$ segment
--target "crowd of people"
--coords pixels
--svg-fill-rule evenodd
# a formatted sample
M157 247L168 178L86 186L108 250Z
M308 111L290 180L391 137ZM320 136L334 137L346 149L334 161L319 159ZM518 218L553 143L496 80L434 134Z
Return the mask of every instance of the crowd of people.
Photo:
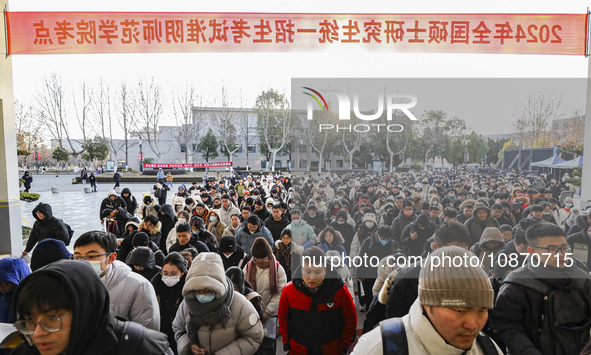
M0 260L0 322L13 322L27 340L15 350L17 354L84 354L103 345L106 353L136 348L147 354L275 354L280 350L293 354L591 354L591 350L583 350L591 338L591 280L587 266L591 256L591 214L574 207L572 197L561 198L565 185L552 176L454 170L443 172L408 172L389 175L349 174L293 177L280 174L255 176L246 173L174 187L161 170L152 190L137 199L129 188L109 191L97 212L104 230L84 233L74 241L73 254L65 247L69 244L67 224L52 215L50 206L42 203L33 211L36 221L23 256L31 252L31 271L21 258ZM365 312L361 337L357 331L357 316ZM446 257L464 262L445 264ZM284 349L275 349L280 336Z

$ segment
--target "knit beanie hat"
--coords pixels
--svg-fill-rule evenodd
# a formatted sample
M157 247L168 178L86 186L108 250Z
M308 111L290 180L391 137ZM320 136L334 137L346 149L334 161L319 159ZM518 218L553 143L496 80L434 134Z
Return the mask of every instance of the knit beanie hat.
M138 247L142 246L146 247L149 246L149 238L147 234L143 232L136 232L134 236L133 235L132 243L133 247Z
M471 265L480 265L480 261L476 255L459 247L453 246L440 248L430 254L425 265L420 271L418 292L421 305L426 306L471 308L476 307L493 308L493 301L494 295L492 287L487 275L481 267Z
M256 238L251 248L251 255L255 258L261 259L266 257L270 257L272 254L272 250L268 242L265 238L261 237L257 237L259 238Z
M59 260L69 259L71 258L71 254L67 249L63 241L50 238L47 238L38 243L33 252L31 259L31 270L34 271L49 264Z

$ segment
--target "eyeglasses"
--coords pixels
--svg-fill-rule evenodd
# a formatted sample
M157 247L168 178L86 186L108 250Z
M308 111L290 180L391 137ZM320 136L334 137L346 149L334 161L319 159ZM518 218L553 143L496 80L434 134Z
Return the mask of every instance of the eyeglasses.
M269 260L269 257L259 258L253 257L253 261L256 262L264 262Z
M67 316L49 316L43 318L37 322L32 319L19 320L14 323L14 327L21 333L25 335L33 335L38 325L39 325L46 331L52 333L57 332L61 330L63 326L63 320L67 318Z
M109 255L112 253L104 253L106 254L89 255L85 256L80 256L76 255L72 258L75 260L80 261L86 260L84 261L94 261L99 260L100 257Z
M568 246L558 247L554 246L546 247L533 246L533 248L536 248L546 250L551 254L558 254L559 251L563 253L564 254L571 252L571 248Z

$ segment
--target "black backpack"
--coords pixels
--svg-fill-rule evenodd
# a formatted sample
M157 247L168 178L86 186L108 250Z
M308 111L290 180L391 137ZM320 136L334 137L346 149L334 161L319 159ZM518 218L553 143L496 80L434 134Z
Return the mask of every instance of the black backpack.
M116 328L117 333L120 333L119 338L119 350L118 354L124 355L127 354L135 354L137 351L144 337L145 333L145 328L141 325L137 323L133 322L117 320L115 330Z
M380 327L382 338L383 355L390 355L395 354L398 355L409 355L408 343L406 335L405 328L402 318L391 318L381 322ZM498 355L497 349L491 339L485 335L479 334L476 339L477 342L485 355Z
M544 297L544 312L542 316L542 326L538 331L543 354L561 355L574 354L579 354L589 340L591 325L591 298L583 292L587 278L573 278L574 285L570 285L564 289L560 289L538 279L529 277L516 277L504 280L506 282L515 283L542 293ZM580 307L574 309L569 305L584 305L586 311L582 313Z

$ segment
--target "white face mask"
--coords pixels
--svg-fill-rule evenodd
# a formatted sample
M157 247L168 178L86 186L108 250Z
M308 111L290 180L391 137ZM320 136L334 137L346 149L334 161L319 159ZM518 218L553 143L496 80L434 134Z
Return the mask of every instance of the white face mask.
M100 277L103 271L101 267L102 260L97 260L93 261L88 261L91 265L99 277Z
M366 221L365 224L366 227L369 228L373 228L375 224L373 221Z
M183 218L178 218L178 223L181 224L187 223L187 219Z
M180 283L180 276L162 276L162 280L164 284L168 287L172 287L178 283L179 281Z
M292 219L292 223L296 225L299 225L300 223L300 219Z

